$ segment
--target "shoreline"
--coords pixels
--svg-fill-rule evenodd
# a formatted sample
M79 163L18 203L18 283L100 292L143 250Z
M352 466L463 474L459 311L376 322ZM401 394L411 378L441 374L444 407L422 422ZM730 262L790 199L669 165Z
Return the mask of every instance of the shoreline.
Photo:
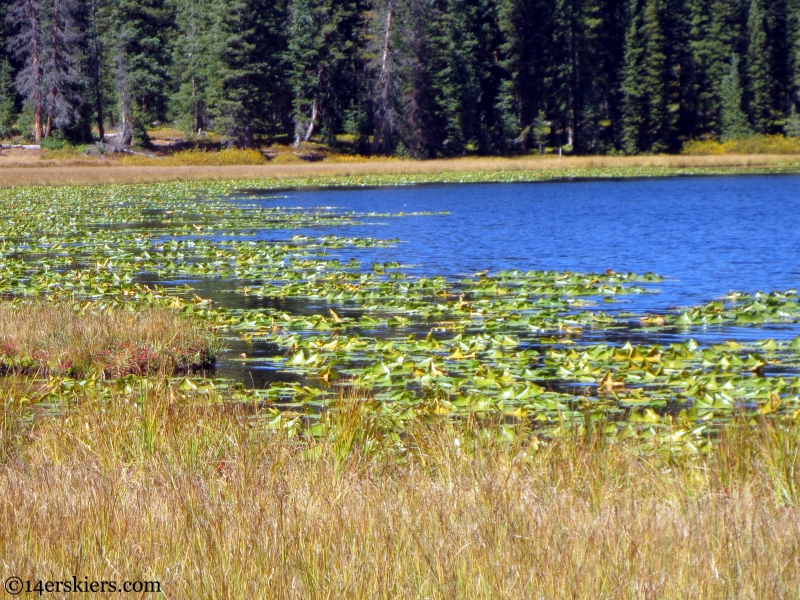
M279 165L179 166L122 165L109 162L75 160L30 162L26 164L4 165L0 161L0 187L92 185L216 181L251 183L260 189L284 189L316 187L357 187L441 183L488 183L612 179L712 175L800 173L800 155L745 155L677 156L606 157L570 157L560 161L556 158L482 158L440 159L425 161L399 160L379 160L359 162L327 162Z

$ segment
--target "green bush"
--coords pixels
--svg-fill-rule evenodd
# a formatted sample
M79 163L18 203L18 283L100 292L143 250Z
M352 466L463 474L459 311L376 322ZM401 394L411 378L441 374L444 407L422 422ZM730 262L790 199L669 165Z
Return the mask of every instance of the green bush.
M59 150L63 149L69 145L68 141L65 139L64 135L60 130L56 130L49 136L41 139L40 146L42 149L55 150Z

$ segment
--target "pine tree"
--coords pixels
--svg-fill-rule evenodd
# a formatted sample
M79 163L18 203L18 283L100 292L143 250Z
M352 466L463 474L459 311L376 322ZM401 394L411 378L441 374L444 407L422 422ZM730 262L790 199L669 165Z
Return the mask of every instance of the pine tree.
M103 34L108 24L108 11L104 0L88 0L86 7L87 53L87 76L89 83L85 100L85 104L93 105L100 142L105 139L105 117L107 96L104 84L105 72L111 70L106 68L107 57L105 56Z
M742 27L741 19L744 7L742 0L690 0L688 7L689 46L690 58L687 65L688 71L688 84L685 89L684 100L688 118L685 132L688 137L696 137L719 132L720 96L721 81L728 75L730 68L730 55L736 51L737 40L741 37Z
M753 134L748 124L747 118L742 108L743 93L739 73L739 57L734 54L731 59L729 74L722 80L720 92L721 103L720 110L721 136L723 140L740 139Z
M663 34L660 22L659 0L634 0L633 15L626 43L626 61L622 87L624 95L624 122L623 131L625 147L629 153L650 152L662 152L669 149L673 122L669 107L669 98L666 49L666 40Z
M47 33L45 37L45 59L43 63L43 80L46 91L44 102L47 115L44 136L49 137L52 133L54 127L63 127L70 124L76 116L74 105L81 100L74 87L80 80L79 70L80 64L79 44L81 40L81 33L76 30L75 18L79 8L77 0L51 0L47 17Z
M784 132L787 137L800 137L800 117L794 105L792 105L784 126Z
M764 12L761 5L761 0L751 0L747 23L748 43L746 65L747 77L746 81L745 94L748 116L753 127L758 133L765 133L771 118L770 100L769 95L770 85L768 47L767 35Z
M209 71L214 63L214 58L208 51L213 47L208 36L212 26L212 13L209 0L182 0L177 4L176 23L178 33L174 47L172 61L173 79L177 84L177 90L172 97L172 113L176 116L179 123L187 132L195 133L208 128L208 104L207 91Z
M363 25L361 8L356 0L292 0L290 8L290 28L289 49L290 79L293 96L293 116L295 124L295 144L309 140L318 129L327 142L335 142L335 134L341 128L343 117L358 89L358 73L362 59L357 42L360 38Z
M398 100L400 115L398 126L398 135L402 142L401 150L416 158L433 157L443 152L448 133L448 108L442 104L442 94L449 92L439 87L447 70L447 60L441 44L444 17L441 10L430 0L397 0L398 25L396 29Z
M548 66L546 54L548 30L551 19L551 4L542 0L502 0L499 21L503 37L500 49L502 64L507 74L503 91L506 104L513 114L515 127L514 135L519 136L515 142L526 151L534 142L532 125L539 114L547 110Z
M208 46L211 55L206 67L208 112L215 130L241 147L254 146L256 133L282 125L287 129L290 119L290 98L286 60L286 33L287 7L283 2L270 0L232 0L227 4L216 3L213 10L213 21Z
M115 47L117 92L119 101L122 127L122 144L129 144L134 134L143 141L147 142L147 128L151 122L164 120L167 116L170 82L169 76L171 32L174 28L174 13L164 0L115 0L113 8L113 31L108 33L116 36Z
M35 143L39 143L43 136L43 95L42 91L43 77L42 63L44 52L44 46L42 24L42 6L38 0L16 0L9 8L7 18L10 25L16 30L16 34L10 38L8 45L12 53L23 65L16 77L16 86L19 93L26 99L26 103L31 106L33 113L33 127Z
M532 125L532 137L538 147L540 154L544 154L544 147L551 132L551 124L546 119L544 112L540 111Z
M16 105L16 93L13 82L11 65L7 59L3 59L0 65L0 136L6 138L10 136L17 116Z

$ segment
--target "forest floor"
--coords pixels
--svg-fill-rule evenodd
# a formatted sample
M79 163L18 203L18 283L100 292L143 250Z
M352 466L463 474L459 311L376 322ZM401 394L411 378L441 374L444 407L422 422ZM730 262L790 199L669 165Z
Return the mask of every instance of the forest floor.
M253 151L233 151L241 154L229 156L231 162L247 162L251 164L217 164L226 153L187 152L165 157L125 156L121 157L89 156L50 151L3 150L0 154L0 187L35 185L94 185L98 184L217 180L263 180L267 186L387 184L425 182L546 180L563 178L632 177L777 171L800 171L800 155L667 155L624 157L592 156L583 157L531 156L514 158L474 157L451 159L413 160L335 156L312 162L285 153L270 161Z

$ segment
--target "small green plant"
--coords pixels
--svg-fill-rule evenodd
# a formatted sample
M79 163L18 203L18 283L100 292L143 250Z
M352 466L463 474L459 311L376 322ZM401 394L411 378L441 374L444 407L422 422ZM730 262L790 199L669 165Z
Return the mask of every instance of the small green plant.
M50 136L43 138L40 142L40 148L48 150L64 150L69 144L61 130L55 130Z

